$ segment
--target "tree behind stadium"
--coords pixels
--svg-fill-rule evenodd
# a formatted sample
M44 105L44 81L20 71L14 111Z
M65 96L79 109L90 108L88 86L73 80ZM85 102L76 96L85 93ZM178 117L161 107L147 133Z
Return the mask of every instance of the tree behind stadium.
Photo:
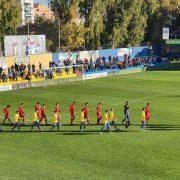
M60 23L61 37L61 44L64 46L60 49L63 50L70 50L68 49L75 50L80 49L84 45L85 39L85 34L88 30L88 28L85 28L84 24L85 22L84 17L81 17L79 11L79 5L80 1L78 0L71 0L73 1L67 0L60 0L62 1L56 0L50 0L50 5L55 14L57 19L59 19Z
M20 22L20 4L16 2L18 1L16 0L0 0L0 50L3 49L3 40L5 35L12 35L16 34L16 29L18 25Z
M50 0L50 4L52 9L55 13L57 17L61 19L62 27L61 27L63 34L62 44L70 49L74 50L73 46L82 46L85 41L87 50L88 49L113 48L131 46L138 46L142 44L152 44L156 43L158 44L162 42L162 28L165 27L173 28L175 26L179 26L180 18L180 0ZM77 19L83 17L84 19L84 23L78 24L74 24L73 19ZM71 17L70 15L70 11L73 12ZM76 34L76 37L73 35Z

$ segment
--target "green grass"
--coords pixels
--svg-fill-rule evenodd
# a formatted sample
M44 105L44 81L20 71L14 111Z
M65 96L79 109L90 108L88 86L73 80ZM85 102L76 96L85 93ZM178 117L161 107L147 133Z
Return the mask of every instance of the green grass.
M78 126L68 127L63 127L63 132L48 132L36 133L26 132L30 127L22 127L23 132L17 133L5 132L0 134L0 179L85 179L133 179L180 179L180 80L180 72L167 72L146 72L112 77L86 81L85 83L79 82L43 88L26 89L15 91L0 93L0 106L1 110L6 104L11 104L11 113L12 117L20 102L24 102L28 121L30 122L34 107L34 102L39 101L46 104L47 112L49 121L52 120L54 103L59 102L62 112L62 119L63 123L69 123L69 105L72 101L76 101L76 123L79 123L79 118L80 110L85 102L89 102L91 122L96 122L95 111L97 103L101 102L103 106L103 111L107 108L114 108L119 121L123 119L123 106L125 101L128 100L131 107L131 117L133 125L129 128L129 132L124 132L125 128L120 126L121 132L112 134L104 133L101 136L98 132L101 126L88 126L87 130L91 131L80 135ZM147 102L151 102L152 118L149 125L155 125L147 127L147 131L142 133L139 131L140 115L142 108ZM1 127L6 131L10 130L10 127ZM44 129L48 130L49 126Z

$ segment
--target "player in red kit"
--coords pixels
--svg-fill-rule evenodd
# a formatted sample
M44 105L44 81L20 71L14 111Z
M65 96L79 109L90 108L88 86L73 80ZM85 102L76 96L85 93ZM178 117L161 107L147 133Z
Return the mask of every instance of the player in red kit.
M41 108L41 117L40 122L45 121L46 125L47 123L46 109L45 104L43 104Z
M96 112L97 120L97 125L99 125L102 118L102 110L101 103L98 103Z
M10 105L7 105L3 110L4 116L4 120L3 122L4 124L7 119L11 125L12 123L10 119L10 109L9 111Z
M71 103L73 104L70 104L69 108L71 121L71 125L73 125L73 121L75 120L75 102Z
M85 105L83 109L84 109L84 118L87 122L89 125L89 110L88 103L85 103Z
M147 123L150 119L150 103L147 103L145 110L145 117Z
M40 102L37 102L34 106L34 110L35 112L39 111Z
M22 120L24 124L28 124L25 122L25 116L24 109L24 105L25 104L21 103L18 109L19 118Z

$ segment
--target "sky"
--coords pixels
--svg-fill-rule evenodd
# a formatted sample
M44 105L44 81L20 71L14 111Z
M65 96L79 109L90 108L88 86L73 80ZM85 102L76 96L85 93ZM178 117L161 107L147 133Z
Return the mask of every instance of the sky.
M41 3L47 6L48 6L48 0L34 0L34 3Z

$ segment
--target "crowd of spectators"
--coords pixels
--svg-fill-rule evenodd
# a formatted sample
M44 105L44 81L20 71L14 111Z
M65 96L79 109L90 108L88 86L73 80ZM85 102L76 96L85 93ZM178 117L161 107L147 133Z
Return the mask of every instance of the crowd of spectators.
M39 67L35 68L37 67L33 64L32 65L30 64L26 65L22 64L18 64L16 63L10 67L3 69L4 68L0 67L0 82L7 82L9 78L10 81L17 81L18 79L18 77L20 77L24 80L31 80L32 75L33 75L37 78L38 77L43 77L44 75L42 67L42 65L43 64L39 63Z
M118 57L113 57L109 56L107 60L105 57L100 57L95 60L94 61L91 57L89 60L85 58L84 60L78 58L74 61L70 60L71 59L66 59L58 64L54 63L55 62L50 62L49 65L50 69L52 67L58 67L74 65L83 65L84 71L87 72L96 71L100 71L110 69L125 69L129 67L136 67L141 65L148 66L162 62L162 59L159 57L138 57L132 58L129 56L125 54L124 56L124 60L123 61L118 59Z
M118 59L118 57L113 57L109 56L107 59L104 57L100 57L95 60L94 61L91 57L89 60L85 58L84 60L77 58L77 59L73 61L69 59L65 59L65 60L60 62L57 64L53 62L49 62L49 68L56 67L65 67L64 69L68 74L69 70L67 66L78 65L83 65L84 71L85 72L89 72L106 70L111 69L125 69L129 67L136 67L141 65L148 66L154 64L161 63L162 59L158 57L138 57L132 58L129 56L125 54L124 56L124 60L123 61ZM25 64L17 64L15 63L14 65L5 70L4 69L0 67L0 82L7 82L8 80L13 81L17 81L19 76L20 77L25 80L31 80L32 75L36 76L35 77L35 78L44 77L44 74L46 74L46 78L51 79L53 78L53 74L51 70L44 71L40 62L38 67L37 67L33 64L23 65ZM61 69L56 69L56 73L60 74L62 73ZM75 71L75 69L72 70Z

